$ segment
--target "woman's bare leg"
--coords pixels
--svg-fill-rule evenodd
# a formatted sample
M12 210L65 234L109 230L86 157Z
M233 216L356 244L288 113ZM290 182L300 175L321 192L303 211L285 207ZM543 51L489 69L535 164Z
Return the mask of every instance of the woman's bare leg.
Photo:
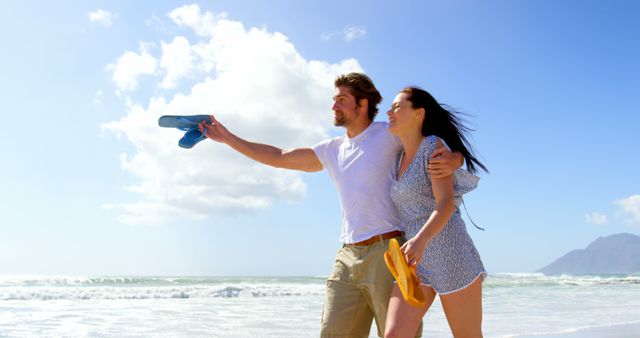
M394 284L391 294L387 315L386 322L385 338L411 338L415 337L423 317L435 299L436 294L433 289L425 285L421 285L426 301L425 306L418 308L409 304L405 301L397 284Z
M453 335L456 338L482 338L482 277L478 277L473 283L464 289L454 293L446 295L440 295L442 306Z

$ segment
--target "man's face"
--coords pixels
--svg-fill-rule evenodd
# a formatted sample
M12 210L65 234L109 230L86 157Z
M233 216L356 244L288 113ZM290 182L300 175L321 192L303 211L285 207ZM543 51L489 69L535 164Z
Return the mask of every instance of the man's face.
M334 112L334 126L347 126L353 121L357 118L359 113L355 98L348 87L341 86L336 88L335 89L333 98L334 102L332 109Z

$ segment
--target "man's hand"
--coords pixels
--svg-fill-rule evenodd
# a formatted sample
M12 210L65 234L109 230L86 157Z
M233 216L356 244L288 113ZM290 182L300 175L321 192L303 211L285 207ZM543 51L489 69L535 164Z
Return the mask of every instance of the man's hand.
M457 152L452 152L446 147L442 146L434 151L428 163L428 170L430 175L434 178L438 178L440 179L449 176L462 166L464 159L461 153Z
M230 133L222 124L217 121L213 115L210 115L211 124L206 121L202 121L199 125L199 130L209 138L217 142L226 143L226 141L230 135Z

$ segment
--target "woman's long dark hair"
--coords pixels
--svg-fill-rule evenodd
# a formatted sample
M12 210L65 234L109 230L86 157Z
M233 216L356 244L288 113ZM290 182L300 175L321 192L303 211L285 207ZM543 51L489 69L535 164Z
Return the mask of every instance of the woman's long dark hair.
M473 149L467 138L467 134L473 130L464 125L463 121L458 117L452 109L446 109L444 105L439 104L431 94L421 88L415 87L406 87L400 93L407 93L407 100L411 102L414 109L422 108L425 109L425 117L422 127L422 135L427 136L434 135L439 137L445 141L452 151L458 151L464 156L468 171L475 174L479 171L479 168L488 173L488 169L477 158L473 153Z

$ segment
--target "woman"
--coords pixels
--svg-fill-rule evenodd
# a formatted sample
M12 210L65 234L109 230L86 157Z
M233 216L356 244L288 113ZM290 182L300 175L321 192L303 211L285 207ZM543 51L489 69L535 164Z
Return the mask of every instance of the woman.
M481 325L482 319L481 285L486 273L477 251L467 232L459 210L462 194L475 188L478 178L462 170L446 178L431 178L427 171L427 162L434 150L441 145L449 146L452 151L458 151L463 154L469 172L474 173L480 168L487 172L486 167L477 160L465 135L469 130L454 114L441 106L427 91L414 87L409 87L402 90L396 97L388 114L390 131L400 138L405 150L398 157L396 181L392 184L391 197L400 214L407 241L401 248L409 265L415 265L422 283L421 287L427 301L424 306L417 308L405 302L397 285L392 290L387 317L385 337L414 337L423 317L438 294L454 337L482 337Z

